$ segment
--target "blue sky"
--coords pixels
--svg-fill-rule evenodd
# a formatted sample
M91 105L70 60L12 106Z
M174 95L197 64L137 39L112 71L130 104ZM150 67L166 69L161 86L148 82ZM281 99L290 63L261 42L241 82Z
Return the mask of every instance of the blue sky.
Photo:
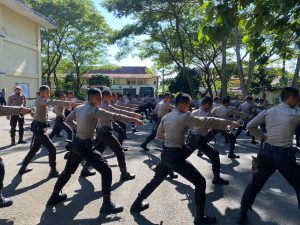
M118 46L114 45L108 47L109 61L111 63L115 64L119 66L145 66L150 67L154 64L153 63L150 59L142 60L135 56L129 56L125 59L118 61L115 58L116 53L117 55L118 50ZM116 18L104 8L101 5L102 0L93 0L96 6L101 13L105 18L110 27L114 29L119 29L123 27L123 26L132 22L133 21L128 18L124 18L120 19Z

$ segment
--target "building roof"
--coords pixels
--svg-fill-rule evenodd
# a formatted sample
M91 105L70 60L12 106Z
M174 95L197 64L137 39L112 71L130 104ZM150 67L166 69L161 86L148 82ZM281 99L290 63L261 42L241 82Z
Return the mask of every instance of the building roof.
M95 70L90 71L87 75L89 77L90 77L96 74L103 74L108 76L112 78L148 78L157 77L157 75L147 73L147 67L133 67L127 66L129 67L120 67L116 69L108 70L103 69Z
M108 70L102 69L90 71L89 74L97 74L95 73L104 74L148 74L146 70L147 70L147 67L133 67L127 66L129 67L120 67L116 69Z
M30 20L39 24L43 27L50 29L56 29L57 27L54 22L53 22L46 17L35 11L29 7L19 0L0 0L0 4L1 4L12 10L21 15L22 15Z

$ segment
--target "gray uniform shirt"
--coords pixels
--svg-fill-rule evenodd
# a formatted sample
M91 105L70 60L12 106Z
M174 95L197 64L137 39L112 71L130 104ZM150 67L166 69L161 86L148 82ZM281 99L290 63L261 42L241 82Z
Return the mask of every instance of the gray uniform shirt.
M20 111L20 107L12 107L4 106L0 106L0 116L16 115L18 115Z
M66 107L72 102L57 100L46 100L46 99L42 97L38 97L35 102L35 108L36 108L34 116L34 120L35 120L42 123L47 123L48 121L48 107L51 106L57 106Z
M188 113L183 113L174 108L174 110L162 118L162 120L158 128L156 138L163 141L166 147L181 148L185 145L185 135L188 129L195 126L202 127L205 129L212 128L221 130L225 130L229 123L229 121L221 119L210 117L195 117Z
M175 107L173 106L169 103L163 102L165 101L160 101L156 106L154 110L154 112L158 117L159 118L163 117L164 116L174 109Z
M105 110L99 108L87 102L83 105L79 106L72 111L65 121L67 124L77 129L77 134L76 134L78 138L84 140L91 139L95 136L95 132L98 121L99 117L100 118L111 121L112 120L119 120L128 122L132 121L130 117L123 116L119 114L112 113Z
M252 115L255 111L256 105L253 103L243 102L245 103L241 104L240 108L241 112L248 115Z
M266 137L266 143L276 146L283 147L291 147L293 143L293 138L295 131L296 127L300 124L300 111L295 108L290 108L286 103L282 103L282 104L261 112L253 119L248 123L247 128L252 135L259 140L261 140L265 137L257 127L263 123L267 124L266 125L267 134Z
M26 105L26 98L22 93L19 95L15 93L16 94L13 94L8 97L8 101L7 105L10 106L20 106L25 107Z
M229 117L230 115L237 116L243 119L246 119L247 117L247 115L243 113L241 113L231 108L227 107L223 105L219 106L221 107L217 107L212 110L212 116L213 116L225 119L229 119Z
M124 110L118 109L110 104L103 102L102 103L99 108L110 112L118 114L122 114L129 117L133 117L137 114ZM98 120L97 127L102 127L106 126L112 128L112 120L106 117L100 117ZM128 118L127 120L124 122L127 122ZM122 119L121 121L123 121Z
M212 117L211 111L209 110L204 110L201 106L198 110L194 110L191 114L192 116L197 117ZM195 126L190 129L190 130L192 134L196 135L200 135L205 137L208 133L208 129L204 127Z

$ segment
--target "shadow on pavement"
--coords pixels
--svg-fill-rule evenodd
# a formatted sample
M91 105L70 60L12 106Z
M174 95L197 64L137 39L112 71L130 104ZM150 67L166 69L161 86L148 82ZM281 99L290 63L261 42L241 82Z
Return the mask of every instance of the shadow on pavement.
M163 225L163 221L162 220L159 224L155 224L150 221L141 214L139 213L132 213L130 214L134 217L134 221L138 224L143 225Z
M75 195L65 201L66 202L70 201L70 203L65 205L63 204L58 204L53 207L47 206L44 211L41 217L39 225L67 224L78 224L82 225L99 224L107 223L117 221L119 221L123 218L116 216L111 218L104 214L100 214L100 206L99 209L99 217L91 219L84 219L76 220L75 218L84 208L84 207L92 201L102 198L102 192L96 192L93 184L88 180L84 178L79 178L79 182L81 186L81 189L77 190ZM113 184L111 188L112 191L120 187L124 182L118 182Z
M19 189L16 190L16 189L21 182L22 180L22 176L20 175L16 175L8 186L5 187L5 192L6 192L8 196L12 197L13 196L19 195L28 191L32 189L34 189L40 186L49 180L51 178L48 178L48 177L36 183L26 187Z

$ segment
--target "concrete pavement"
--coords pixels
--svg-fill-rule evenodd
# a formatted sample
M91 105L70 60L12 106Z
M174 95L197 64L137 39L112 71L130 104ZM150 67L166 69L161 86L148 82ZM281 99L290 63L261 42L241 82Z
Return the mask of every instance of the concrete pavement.
M149 168L159 162L160 152L154 150L155 147L160 147L160 143L156 141L149 145L151 152L145 153L138 147L151 130L152 124L140 128L141 132L131 135L132 139L125 142L125 146L130 146L130 150L126 153L126 157L129 171L138 174L135 180L123 183L119 182L119 172L116 159L110 150L105 153L113 170L113 185L112 199L117 203L124 205L125 212L115 215L100 215L99 210L102 204L101 179L100 174L86 179L79 177L80 167L62 191L68 194L68 200L54 207L45 207L56 180L47 178L49 171L47 150L42 149L31 164L33 171L22 176L16 175L22 160L29 149L29 144L10 147L9 123L4 117L0 117L0 154L6 166L5 186L4 195L15 201L12 207L0 209L0 224L31 225L37 224L44 225L89 225L93 224L130 225L183 225L193 224L193 215L194 199L193 186L181 177L176 180L166 180L149 198L150 208L140 214L130 214L130 206L140 190L152 178L153 173ZM217 217L219 225L235 225L235 217L243 191L250 178L251 156L257 152L259 147L249 144L249 138L243 134L238 141L236 152L240 154L242 158L232 161L225 156L228 148L224 143L224 138L218 135L217 144L212 143L221 152L222 176L230 181L230 185L221 187L211 184L212 177L211 166L206 157L200 159L194 153L189 159L199 170L207 180L207 210L209 214ZM276 172L266 185L256 201L252 212L249 213L249 225L295 225L300 224L300 217L295 192L283 178ZM57 158L58 168L61 172L65 166L64 153L64 143L62 138L54 140L58 151ZM28 115L26 121L27 126L25 138L30 141L31 133L28 127L31 120Z

